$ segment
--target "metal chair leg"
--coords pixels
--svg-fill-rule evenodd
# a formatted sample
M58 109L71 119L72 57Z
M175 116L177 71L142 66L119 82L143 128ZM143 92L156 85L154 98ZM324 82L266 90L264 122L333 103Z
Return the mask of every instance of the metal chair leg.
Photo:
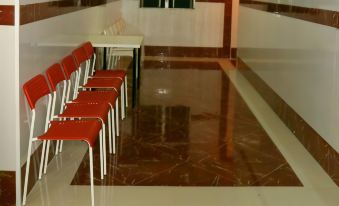
M90 183L91 187L90 185L91 193L91 204L92 206L96 205L94 203L94 183L93 168L93 150L91 146L89 144L89 153L90 169Z
M117 98L116 103L115 110L116 124L116 135L119 136L119 103Z

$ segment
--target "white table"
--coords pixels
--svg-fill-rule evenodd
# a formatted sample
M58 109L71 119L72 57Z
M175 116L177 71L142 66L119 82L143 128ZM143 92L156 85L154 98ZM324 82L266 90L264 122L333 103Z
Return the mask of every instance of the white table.
M140 85L140 65L141 47L143 43L144 37L141 35L110 35L88 34L72 34L70 35L59 35L43 40L38 43L39 46L76 47L87 41L90 41L94 47L103 48L126 48L133 49L133 74L132 97L132 104L133 108L136 104L137 98L137 91Z

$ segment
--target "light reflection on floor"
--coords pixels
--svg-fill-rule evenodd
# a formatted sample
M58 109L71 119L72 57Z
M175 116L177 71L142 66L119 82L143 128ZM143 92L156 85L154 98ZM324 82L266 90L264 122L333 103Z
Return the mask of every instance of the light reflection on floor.
M172 205L199 205L237 205L241 206L246 205L313 205L317 206L326 205L337 205L339 201L339 192L336 186L296 139L265 104L251 87L247 83L236 70L232 70L231 66L228 61L223 60L219 62L225 70L226 68L229 77L245 101L277 147L294 171L304 186L302 187L268 187L154 187L140 186L136 187L118 186L99 186L95 187L96 205ZM35 187L29 196L27 205L90 205L89 186L69 186L86 152L86 145L79 143L70 143L65 146L64 152L50 163L48 174ZM215 118L216 111L210 111L208 114L202 115L194 109L190 109L191 117L197 121L202 121L206 119ZM167 108L177 104L177 101L167 105ZM160 97L157 104L165 102ZM140 99L146 104L146 100ZM202 110L207 110L204 106Z

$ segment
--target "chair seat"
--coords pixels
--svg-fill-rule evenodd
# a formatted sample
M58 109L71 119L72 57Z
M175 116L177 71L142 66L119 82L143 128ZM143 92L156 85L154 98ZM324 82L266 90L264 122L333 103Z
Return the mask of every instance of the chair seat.
M95 75L92 77L97 78L118 78L122 80L124 80L125 76L127 75L126 71L122 70L96 70Z
M78 118L98 118L102 119L105 123L107 121L107 117L109 110L110 109L108 104L103 104L95 103L91 104L83 103L71 103L66 105L66 108L63 113L58 115L58 117L64 117L69 118L73 117Z
M81 140L85 141L92 147L94 147L96 140L100 130L101 130L101 124L99 121L95 120L81 120L77 121L53 121L49 122L51 123L50 127L46 133L38 137L39 140Z
M116 100L118 97L118 93L114 91L80 91L77 98L73 100L73 102L92 103L103 103L108 104L108 103L113 106L115 105Z
M121 79L115 78L90 78L85 85L82 86L85 88L90 88L107 89L114 89L117 91L119 91L122 84L123 83Z

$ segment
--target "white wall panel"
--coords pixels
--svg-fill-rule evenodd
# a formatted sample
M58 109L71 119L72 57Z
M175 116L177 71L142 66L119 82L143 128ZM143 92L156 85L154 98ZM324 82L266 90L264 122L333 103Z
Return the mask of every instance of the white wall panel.
M336 63L337 40L337 29L330 27L305 21L261 11L240 6L239 31L239 39L238 43L239 51L239 55L271 88L291 106L294 110L339 152L339 131L334 125L334 120L339 118L339 107L333 106L338 104L338 84L334 74L338 75L338 67Z
M0 93L2 97L0 103L0 129L1 133L0 138L0 170L7 171L14 171L15 169L16 156L15 151L15 109L15 81L14 60L15 62L14 53L14 26L0 26L0 60L1 64L0 71L1 72L0 79L1 85L0 89Z
M131 26L136 28L145 35L145 45L162 46L177 46L200 47L222 47L223 45L224 8L224 3L212 3L196 2L196 9L168 9L146 8L139 8L139 0L123 0L122 11L124 18Z
M14 5L14 1L12 0L0 0L0 5Z

